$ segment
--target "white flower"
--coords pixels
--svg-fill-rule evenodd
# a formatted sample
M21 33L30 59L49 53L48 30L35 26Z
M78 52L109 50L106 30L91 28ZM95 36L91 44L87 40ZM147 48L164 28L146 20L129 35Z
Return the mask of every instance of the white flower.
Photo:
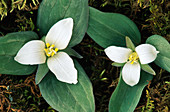
M73 25L73 20L72 18L68 18L59 21L51 27L45 38L45 44L43 41L39 40L33 40L28 42L21 48L17 54L14 59L18 62L22 64L29 65L42 64L46 62L47 59L47 64L50 70L54 73L58 80L62 81L63 82L76 84L77 82L77 70L75 69L73 61L68 54L62 51L58 51L64 49L67 47L72 35Z
M126 84L131 85L129 86L133 86L135 85L139 82L140 76L141 65L140 64L144 65L150 63L156 59L158 51L156 51L155 47L149 44L142 44L138 46L137 46L133 52L133 50L129 48L125 48L121 47L111 46L107 48L104 50L106 54L109 58L111 60L117 63L125 63L122 70L122 77Z

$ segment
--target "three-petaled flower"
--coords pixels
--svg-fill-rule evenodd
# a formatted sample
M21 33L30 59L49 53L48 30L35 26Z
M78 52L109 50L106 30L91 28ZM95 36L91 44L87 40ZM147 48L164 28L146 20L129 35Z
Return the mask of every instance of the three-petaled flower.
M77 82L77 70L75 69L73 61L68 54L62 51L59 51L65 49L68 45L72 35L73 25L73 19L71 18L67 18L57 22L57 23L53 25L47 34L45 38L45 44L43 41L39 40L33 40L28 42L21 48L17 54L14 59L18 62L22 64L29 65L41 64L46 63L46 58L48 58L47 61L48 68L54 73L58 80L62 81L63 82L76 84Z
M136 85L139 81L140 77L141 66L146 64L150 63L156 59L157 56L158 55L156 54L160 52L155 50L157 49L153 46L149 44L142 44L138 46L133 50L129 48L119 47L114 46L110 46L104 50L106 54L109 58L111 60L117 63L125 63L122 70L122 77L125 83L131 86L132 86Z

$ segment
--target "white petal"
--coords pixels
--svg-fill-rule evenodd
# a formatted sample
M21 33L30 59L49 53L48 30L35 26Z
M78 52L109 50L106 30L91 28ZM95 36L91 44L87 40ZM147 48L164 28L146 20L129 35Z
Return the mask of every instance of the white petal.
M32 40L34 41L30 41L25 44L19 51L15 57L14 59L18 62L22 64L27 64L25 65L31 64L29 65L40 64L45 63L46 59L45 52L44 54L45 43L43 41L37 40Z
M68 19L63 19L58 22L51 27L51 28L47 34L45 39L46 43L54 44L56 48L61 49L65 49L67 46L70 40L72 35L73 25L73 19L71 18L66 18Z
M150 63L156 59L157 55L159 52L155 50L157 49L153 46L149 44L142 44L138 46L135 48L135 50L137 53L139 57L141 64L146 64Z
M109 59L118 63L123 63L127 61L129 57L129 56L132 52L132 50L128 48L119 47L113 46L111 46L109 47L104 50L106 54L109 58Z
M126 84L131 85L129 86L134 86L135 85L139 82L140 76L140 64L137 62L136 62L132 64L129 63L131 62L127 62L124 66L122 70L122 77Z
M58 52L57 54L47 60L47 63L50 70L54 73L58 80L62 81L63 82L76 84L77 82L77 70L75 69L73 61L67 53L63 52Z

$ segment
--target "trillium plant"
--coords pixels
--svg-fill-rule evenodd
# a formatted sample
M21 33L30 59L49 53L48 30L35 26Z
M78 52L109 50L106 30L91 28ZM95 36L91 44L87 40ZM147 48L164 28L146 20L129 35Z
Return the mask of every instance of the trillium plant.
M19 51L15 57L14 59L18 62L25 65L31 65L47 63L48 67L55 75L57 79L63 82L76 84L77 82L77 70L75 69L73 61L69 55L61 50L65 49L68 45L72 35L73 25L73 19L71 18L68 18L61 20L52 26L45 38L45 42L44 42L41 40L34 40L30 41L23 46Z
M121 14L116 13L112 13L102 12L94 8L90 7L89 21L88 26L87 34L99 45L103 48L105 53L110 60L113 61L112 65L117 67L121 67L120 71L120 75L118 84L116 88L113 92L110 98L109 105L109 112L133 112L135 109L140 99L145 86L152 80L153 76L157 74L151 67L151 63L153 62L160 67L170 72L170 63L169 58L170 46L168 41L162 37L158 35L153 35L147 38L146 43L141 44L141 35L135 23L125 16ZM115 75L113 70L113 75Z
M106 54L109 58L110 60L114 61L113 65L118 66L123 66L122 71L122 77L126 84L132 86L136 85L139 81L140 80L140 76L141 68L145 71L154 75L155 75L155 73L153 69L148 65L146 65L152 62L156 59L157 55L157 53L159 53L159 51L157 51L155 47L149 44L144 44L138 45L135 49L135 47L130 38L126 37L126 43L128 48L114 46L110 46L104 50ZM148 68L150 69L146 69L146 67Z
M19 75L26 75L35 74L35 81L40 90L42 96L49 105L56 110L60 112L95 112L95 106L92 85L86 73L77 60L70 57L73 56L79 58L83 58L72 48L81 42L88 28L89 12L88 0L83 0L79 1L75 0L58 0L42 0L41 5L39 6L36 24L37 33L31 31L13 32L1 37L0 40L0 74Z

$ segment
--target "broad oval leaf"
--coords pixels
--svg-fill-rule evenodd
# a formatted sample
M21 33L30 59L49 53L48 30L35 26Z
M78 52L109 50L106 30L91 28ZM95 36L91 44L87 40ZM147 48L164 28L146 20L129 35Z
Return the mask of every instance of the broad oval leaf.
M91 7L90 8L90 12L89 17L90 15L89 23L87 24L89 24L87 32L90 37L97 43L101 46L105 48L112 45L119 46L126 46L126 44L125 37L127 36L132 40L135 45L139 44L141 40L141 36L139 31L137 27L134 23L134 22L130 20L130 19L123 15L116 13L108 13L102 12L98 10Z
M68 84L57 80L53 73L49 72L39 84L40 90L42 94L42 95L49 105L50 105L55 109L60 112L93 112L95 111L95 107L93 93L92 87L91 83L83 69L77 61L73 61L75 62L75 66L78 72L78 83L76 84Z
M140 80L138 84L132 87L126 84L123 80L121 76L120 75L120 79L118 85L112 95L109 103L109 112L133 112L135 109L140 99L142 92L144 88L149 82L151 79L152 81L153 76L152 75L147 73L143 71L141 73Z
M71 40L69 44L70 47L72 47L80 43L84 36L87 29L88 23L89 13L88 4L88 0L43 0L40 6L38 11L37 26L39 28L39 32L41 36L42 36L46 35L49 30L52 26L53 25L60 20L66 18L70 17L73 18L74 23L73 30L73 34Z
M162 36L156 35L152 35L154 36L150 36L146 41L146 43L153 45L159 52L155 61L154 61L156 65L157 65L162 68L168 71L169 73L170 71L170 45L168 41L164 38Z
M34 72L36 68L36 66L24 65L22 65L15 61L14 58L17 53L22 46L27 42L34 39L38 39L38 35L36 33L29 31L25 32L22 32L10 33L5 36L1 37L0 38L0 61L1 59L0 66L0 74L4 74L19 75L28 75Z

